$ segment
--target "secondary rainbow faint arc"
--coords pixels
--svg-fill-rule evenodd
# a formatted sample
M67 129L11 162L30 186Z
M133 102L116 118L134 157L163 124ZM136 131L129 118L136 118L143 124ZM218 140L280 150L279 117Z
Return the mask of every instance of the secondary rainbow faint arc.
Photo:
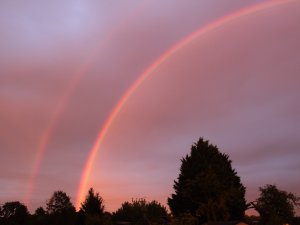
M33 161L33 165L32 166L28 184L23 200L26 205L30 207L30 201L35 184L37 175L39 171L47 147L55 129L57 127L59 120L61 116L65 110L67 104L82 79L86 76L88 71L93 63L95 63L97 54L99 53L99 49L107 43L110 39L113 33L118 31L120 27L123 27L126 23L134 18L138 14L143 10L146 5L147 0L144 0L136 7L123 19L121 23L117 25L114 29L105 36L103 41L97 46L92 50L89 56L84 63L80 65L70 82L68 84L65 91L58 102L55 108L49 121L46 126L45 131L44 131L38 144L38 149Z
M78 190L76 200L76 208L79 209L81 201L83 202L86 192L87 188L87 184L92 167L97 153L108 131L114 120L119 113L126 102L130 97L145 80L163 63L175 53L181 49L186 46L198 37L205 34L230 22L237 19L254 13L290 2L296 1L294 0L275 0L258 4L248 7L242 9L230 14L220 18L204 26L192 33L187 36L177 43L172 47L155 60L134 82L127 90L120 99L111 112L105 122L98 134L95 142L90 152L83 171Z

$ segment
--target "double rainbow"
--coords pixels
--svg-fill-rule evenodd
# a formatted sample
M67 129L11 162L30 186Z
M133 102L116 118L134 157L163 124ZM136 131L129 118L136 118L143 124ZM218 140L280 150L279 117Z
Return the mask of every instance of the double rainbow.
M288 3L296 1L297 0L273 0L247 7L216 20L198 29L194 32L188 35L165 52L154 61L133 83L122 96L108 116L99 132L91 150L90 151L82 173L76 197L76 208L79 209L81 202L83 202L87 189L88 180L97 154L112 124L128 100L132 95L147 79L154 71L174 54L198 38L207 33L242 17L249 15L268 9ZM47 127L47 132L43 135L39 144L39 149L35 158L26 195L24 200L27 205L29 203L35 183L36 177L46 150L47 145L57 123L59 118L65 109L66 102L67 102L92 63L98 51L96 51L91 54L93 56L82 65L77 74L70 84L55 111Z

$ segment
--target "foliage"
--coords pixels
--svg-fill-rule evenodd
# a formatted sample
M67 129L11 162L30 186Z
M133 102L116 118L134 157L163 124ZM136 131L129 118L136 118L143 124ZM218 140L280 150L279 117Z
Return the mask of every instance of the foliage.
M33 215L40 216L45 216L46 214L46 212L43 207L39 207L35 210L35 214Z
M196 144L192 145L190 156L189 154L181 160L182 164L181 163L180 173L177 181L175 181L174 187L175 193L167 200L172 213L175 217L181 216L186 213L198 217L199 222L208 222L220 220L239 220L243 218L246 207L245 196L245 188L241 183L240 179L237 175L236 171L232 168L229 156L223 153L220 153L217 147L200 138Z
M245 215L244 222L247 224L258 224L258 221L260 221L260 217L256 215Z
M47 202L46 204L47 214L49 215L48 219L49 217L50 224L65 225L70 224L74 224L76 216L75 212L75 208L72 203L71 204L70 198L65 192L61 191L56 191L52 196Z
M256 201L256 203L251 203L254 207L260 214L261 220L261 224L268 225L280 225L290 223L293 221L294 216L295 212L294 211L294 207L299 205L300 198L291 193L281 190L277 189L276 185L267 185L260 189L260 197Z
M75 225L112 225L112 216L110 213L106 212L105 212L100 216L96 214L91 214L85 215L81 209L77 214L76 222Z
M290 224L295 225L300 225L300 217L294 217L292 223Z
M13 201L15 202L8 202L3 205L1 211L0 215L4 224L18 224L22 225L23 224L27 224L29 217L29 213L27 207L23 204L17 201Z
M101 224L104 225L112 225L113 223L112 218L112 214L108 212L105 212L102 218Z
M85 225L85 216L84 212L80 209L77 213L76 211L76 219L75 223L76 221L75 225Z
M75 209L70 200L70 198L65 192L61 191L55 191L51 198L48 201L46 205L47 205L47 213L51 215L51 214L64 213L67 211L75 211Z
M30 223L30 225L47 225L49 224L48 220L49 222L49 215L46 214L46 212L43 207L38 207L35 211L35 212L32 216Z
M189 213L184 213L183 215L182 213L180 217L177 217L173 218L172 223L170 224L175 225L198 225L198 222L197 217L193 216Z
M103 214L104 212L104 207L103 200L97 192L95 195L93 188L90 188L87 196L86 197L85 201L81 204L81 210L86 214Z
M156 201L148 202L147 203L145 199L135 199L137 200L132 200L132 202L126 202L122 204L121 208L117 210L115 214L113 216L114 221L117 222L130 222L130 224L135 225L146 225L151 224L156 225L161 224L165 224L165 222L169 220L168 218L168 214L166 208Z
M86 197L85 201L81 204L81 208L80 210L82 213L83 220L85 221L84 224L86 225L103 224L106 218L104 212L104 207L103 200L100 196L99 193L94 193L94 192L93 188L90 188Z

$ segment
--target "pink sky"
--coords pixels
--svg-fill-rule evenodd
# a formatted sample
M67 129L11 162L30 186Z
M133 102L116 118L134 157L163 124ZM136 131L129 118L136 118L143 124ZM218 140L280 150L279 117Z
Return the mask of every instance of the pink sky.
M254 200L258 195L258 188L266 184L276 184L279 188L299 194L300 105L299 101L300 41L300 2L287 0L287 3L238 18L196 38L161 64L131 96L113 122L96 156L88 183L104 198L108 212L117 209L124 201L140 197L165 203L172 190L173 181L178 177L180 158L188 153L192 144L201 136L208 139L231 157L233 164L247 189L247 200ZM0 53L0 149L2 157L0 163L0 203L26 198L35 160L41 140L59 104L63 105L55 123L35 178L29 207L31 211L43 205L55 190L64 190L71 196L74 203L85 162L100 130L109 114L124 93L149 65L176 43L207 24L241 9L265 1L225 1L221 3L217 0L189 1L129 1L116 4L90 0L92 1L52 1L45 4L34 0L29 3L2 1L0 9L0 26L1 30ZM67 99L66 92L71 96Z

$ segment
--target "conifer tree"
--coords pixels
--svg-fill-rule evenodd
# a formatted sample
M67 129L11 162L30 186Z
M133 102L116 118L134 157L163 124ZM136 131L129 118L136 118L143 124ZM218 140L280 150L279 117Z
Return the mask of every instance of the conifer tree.
M102 197L98 194L100 193L94 193L94 189L92 188L90 188L87 195L85 200L81 205L81 210L86 214L103 214L104 212L104 206Z
M231 161L228 155L223 153L220 153L217 147L200 138L191 148L191 153L182 159L181 162L182 162L178 179L174 183L174 188L175 192L167 201L173 215L177 217L188 214L198 218L199 222L225 221L232 220L239 220L243 218L246 207L245 194L245 188L241 183L240 179L236 172L231 165Z
M104 224L106 223L106 219L104 217L104 207L103 200L99 193L95 193L93 188L90 188L86 197L85 201L81 204L81 208L80 210L82 213L85 225L91 225Z

